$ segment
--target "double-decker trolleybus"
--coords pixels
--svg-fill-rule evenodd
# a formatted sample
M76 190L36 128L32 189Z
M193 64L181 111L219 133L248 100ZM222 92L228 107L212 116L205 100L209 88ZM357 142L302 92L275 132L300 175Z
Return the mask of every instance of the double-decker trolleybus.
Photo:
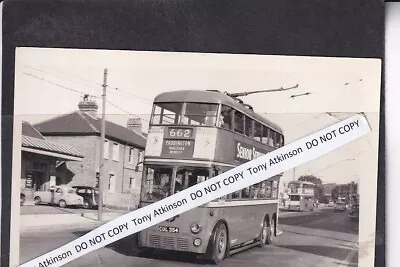
M278 148L284 145L284 137L280 127L254 112L252 107L231 94L214 91L183 90L161 93L154 100L143 164L143 176L140 201L140 208L192 186ZM276 233L278 206L278 193L280 174L262 182L185 212L159 224L145 229L138 234L139 247L191 252L217 263L233 253L241 250L251 244L262 246L271 243ZM170 210L175 208L171 205L165 209Z
M315 184L310 182L300 181L292 181L288 183L289 206L289 210L300 211L314 210L315 190Z

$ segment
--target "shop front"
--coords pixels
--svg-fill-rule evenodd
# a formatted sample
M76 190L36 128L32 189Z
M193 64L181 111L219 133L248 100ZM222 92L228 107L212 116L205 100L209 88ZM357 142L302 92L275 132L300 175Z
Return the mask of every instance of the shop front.
M23 136L21 154L21 197L26 201L33 201L35 191L48 191L50 188L55 186L57 182L56 167L60 162L71 161L82 161L83 157L79 152L72 148L46 140Z

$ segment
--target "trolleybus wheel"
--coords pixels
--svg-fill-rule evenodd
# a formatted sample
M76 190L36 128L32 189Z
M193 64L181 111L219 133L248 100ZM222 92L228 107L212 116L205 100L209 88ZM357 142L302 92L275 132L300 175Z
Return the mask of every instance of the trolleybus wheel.
M260 234L259 248L260 247L264 247L267 241L268 231L268 224L266 218L264 218L262 228Z
M269 225L268 230L266 241L266 244L272 244L275 232L275 221L274 216L270 221Z
M224 223L220 223L215 232L215 237L214 242L212 245L212 252L211 259L214 263L218 263L222 261L225 258L227 250L228 238L227 229Z

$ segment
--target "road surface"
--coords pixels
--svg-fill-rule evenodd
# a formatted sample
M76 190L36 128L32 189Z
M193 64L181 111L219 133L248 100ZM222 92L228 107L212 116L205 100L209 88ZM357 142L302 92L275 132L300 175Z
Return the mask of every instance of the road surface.
M20 209L20 214L23 215L44 214L58 214L87 213L97 213L97 209L86 209L74 207L65 208L61 208L56 206L46 205L36 205L32 206L21 206Z
M283 233L274 239L274 245L269 245L263 248L252 248L234 255L223 262L218 266L227 267L251 266L258 267L306 267L357 266L357 223L349 220L347 213L322 210L311 213L297 214L280 219L280 229ZM109 246L92 252L66 265L76 267L80 266L84 267L115 266L123 267L142 266L162 267L193 266L216 266L199 260L191 254L158 251L154 253L138 252L132 244L132 236L130 238ZM20 262L22 263L34 258L65 244L84 234L83 231L60 230L52 233L29 233L21 235L20 248Z

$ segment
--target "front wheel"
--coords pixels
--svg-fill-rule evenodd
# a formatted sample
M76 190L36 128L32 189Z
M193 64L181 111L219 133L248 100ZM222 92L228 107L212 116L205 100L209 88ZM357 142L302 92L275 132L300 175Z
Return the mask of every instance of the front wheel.
M227 250L228 237L227 230L225 224L221 223L216 231L214 243L212 248L213 248L211 260L215 263L218 263L222 261L225 257Z
M41 202L41 198L37 196L37 197L34 198L35 204L35 205L39 205Z

